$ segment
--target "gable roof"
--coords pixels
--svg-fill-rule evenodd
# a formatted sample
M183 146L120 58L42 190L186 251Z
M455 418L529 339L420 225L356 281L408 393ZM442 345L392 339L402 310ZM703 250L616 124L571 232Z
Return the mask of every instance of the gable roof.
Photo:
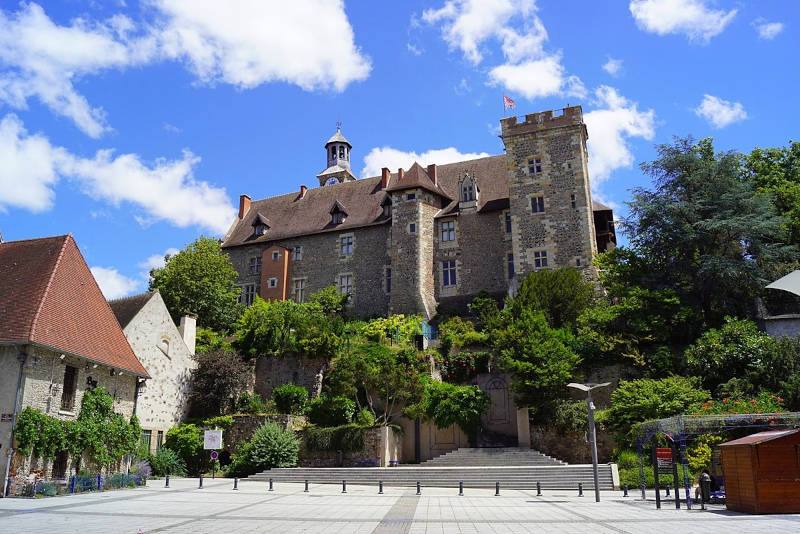
M766 431L753 434L734 440L719 444L720 447L726 446L747 445L757 445L761 443L778 439L798 433L800 430L796 429L786 429L788 430Z
M155 294L159 290L155 290L136 295L107 301L117 319L117 320L123 331L131 321Z
M0 243L0 344L29 343L68 353L87 360L130 372L147 378L148 373L134 354L90 270L71 235L53 237Z
M426 170L421 167L417 162L414 162L407 172L391 181L386 189L387 192L416 188L422 188L439 195L448 200L452 199L449 195L442 190L442 188L435 184L428 174Z
M349 181L329 186L311 188L302 196L295 192L254 201L242 220L236 219L222 242L223 248L280 240L294 237L390 223L392 217L383 215L382 204L388 191L394 190L398 180L398 174L392 172L386 189L382 189L380 176ZM446 200L457 199L448 203L439 215L456 213L458 205L458 183L465 171L474 177L480 188L478 211L485 212L507 209L509 205L507 158L503 154L437 166L437 179L438 187ZM254 236L252 222L258 213L268 216L273 225L265 235ZM337 225L332 224L329 210L336 201L349 208L344 223ZM416 180L427 179L429 184L434 187L427 172L416 163L404 176L405 181L414 167L420 168L411 175ZM596 211L601 205L596 201Z

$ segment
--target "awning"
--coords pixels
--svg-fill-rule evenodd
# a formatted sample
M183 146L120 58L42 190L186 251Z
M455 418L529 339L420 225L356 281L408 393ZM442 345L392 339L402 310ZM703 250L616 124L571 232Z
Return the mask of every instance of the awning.
M800 270L796 270L766 286L767 289L776 289L790 292L796 295L800 296Z

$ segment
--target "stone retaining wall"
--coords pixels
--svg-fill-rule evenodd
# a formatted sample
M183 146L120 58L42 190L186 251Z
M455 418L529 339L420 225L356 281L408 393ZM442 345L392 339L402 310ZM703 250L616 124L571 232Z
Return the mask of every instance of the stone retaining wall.
M283 427L294 431L298 431L306 425L306 416L283 414L273 414L269 415L235 415L233 425L223 432L223 441L224 449L234 455L243 441L249 440L257 429L266 422L273 422L277 423Z

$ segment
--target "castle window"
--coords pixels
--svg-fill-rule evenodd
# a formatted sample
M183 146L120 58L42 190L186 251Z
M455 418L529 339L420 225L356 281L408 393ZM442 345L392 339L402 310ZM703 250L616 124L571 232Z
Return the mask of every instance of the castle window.
M414 193L408 193L406 197L408 201L409 200L415 200L416 198L416 194Z
M410 223L409 226L409 233L413 234L416 233L416 224L414 223Z
M515 273L514 260L513 253L509 253L507 256L508 272L508 276L509 280L513 279Z
M156 451L160 451L163 445L164 437L164 431L160 430L156 432L158 433L157 434Z
M576 208L576 198L575 194L570 194L569 197L571 208L574 209Z
M280 253L276 251L273 251L272 254L272 260L274 261L279 259L280 255Z
M261 270L262 263L262 259L259 255L258 257L251 257L249 260L249 274L254 275L260 274Z
M391 202L388 197L383 201L382 206L382 216L387 217L391 216Z
M340 238L340 256L347 256L352 255L353 251L353 236L345 236Z
M582 259L578 258L576 260L576 266L579 267L581 266L581 260Z
M276 288L277 286L277 278L272 277L274 278L268 278L268 287L271 288Z
M454 221L443 221L441 224L441 241L455 241L455 225Z
M455 260L450 260L442 262L442 282L443 286L448 287L456 285L456 264Z
M540 157L529 157L528 160L528 166L529 174L537 174L542 172L542 166Z
M345 153L344 148L345 147L341 146L339 148L339 159L344 159Z
M544 196L536 196L531 198L531 208L533 213L542 213L545 211L544 202Z
M341 212L337 211L332 214L332 223L338 225L338 224L342 224L344 221L344 214Z
M256 224L254 227L254 232L256 236L260 236L266 234L267 230L267 226L263 224Z
M301 246L297 246L293 248L294 256L294 260L302 260L303 254L303 247Z
M242 292L240 296L240 302L247 305L251 305L253 303L256 292L256 284L247 284L242 287Z
M74 408L77 385L77 376L78 368L68 365L65 368L63 383L63 387L61 399L61 410L71 412Z
M339 278L338 289L340 294L352 294L353 290L353 277L350 273L345 275L340 275Z
M460 188L460 202L471 202L477 200L477 191L476 184L473 178L469 176L469 174L465 172L464 177L460 180L459 184Z
M385 270L386 292L387 294L391 293L391 279L392 271L390 267L386 267Z
M334 159L336 159L336 148L335 146L331 148L331 157Z
M547 256L547 252L543 250L541 251L534 251L534 268L547 268L548 266Z
M505 212L505 229L506 233L511 233L512 229L512 222L511 215L509 212Z
M304 302L305 294L305 279L295 279L293 282L293 288L294 300L299 303Z
M142 448L146 448L147 452L151 450L152 430L141 430L140 444Z

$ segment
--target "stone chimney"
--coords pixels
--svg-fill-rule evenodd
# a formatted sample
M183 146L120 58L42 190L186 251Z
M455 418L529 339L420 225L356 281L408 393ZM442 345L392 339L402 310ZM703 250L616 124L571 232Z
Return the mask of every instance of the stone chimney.
M381 169L381 187L382 189L386 189L390 180L390 176L391 174L389 169L385 167Z
M398 171L398 181L402 180L402 179L404 175L404 170L401 168L399 168Z
M240 197L239 210L238 217L241 221L250 209L251 199L248 195L242 194Z
M196 317L189 315L185 315L181 317L179 331L185 344L189 350L189 351L193 356L195 354L196 344Z
M304 185L300 185L300 196L301 200L305 195L307 191L307 187Z
M437 169L436 164L431 164L427 166L427 173L432 181L434 185L438 186L438 182Z

